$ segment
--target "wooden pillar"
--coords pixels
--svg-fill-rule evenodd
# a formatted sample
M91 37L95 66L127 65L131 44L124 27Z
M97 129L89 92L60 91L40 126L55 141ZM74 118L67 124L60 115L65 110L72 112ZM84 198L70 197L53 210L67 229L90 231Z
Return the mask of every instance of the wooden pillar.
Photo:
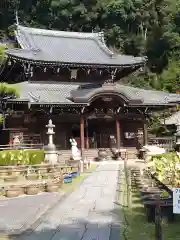
M144 145L147 145L148 143L148 132L147 128L148 128L146 119L143 123L143 131L144 141Z
M117 145L117 149L120 149L120 143L121 145L120 140L120 121L118 120L116 120L116 131Z
M85 146L84 135L84 121L83 117L81 117L80 122L80 132L81 146L81 153L82 159L84 162L84 150Z
M89 142L88 129L88 120L86 118L86 148L89 149Z

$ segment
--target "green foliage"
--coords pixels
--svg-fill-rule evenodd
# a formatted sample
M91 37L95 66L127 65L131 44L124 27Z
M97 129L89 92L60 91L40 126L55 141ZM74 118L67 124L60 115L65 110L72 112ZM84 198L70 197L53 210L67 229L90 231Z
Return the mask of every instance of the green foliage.
M27 150L17 150L13 149L15 150L4 150L0 152L0 166L15 165L30 165L39 164L43 162L44 160L44 151L42 150L29 149Z
M4 115L0 114L0 125L3 124L4 120L3 116Z
M15 98L19 96L19 92L18 89L14 88L15 87L10 84L1 82L0 85L0 103L2 103L1 107L3 106L3 102L7 100L5 99L12 98L10 99ZM4 120L4 118L2 112L3 110L4 112L4 109L0 109L1 110L0 115L0 125L3 124Z
M180 92L180 75L179 71L180 67L180 61L175 60L171 60L168 65L168 66L164 71L160 77L160 81L163 83L163 89L167 91L175 93Z
M0 98L2 99L6 97L12 97L10 98L18 97L19 95L18 89L14 88L13 85L6 83L1 82L0 85Z
M0 45L0 63L2 63L4 59L5 55L5 51L6 47L5 45Z
M180 162L180 156L175 152L170 152L172 153L168 153L152 156L152 162L150 162L149 166L152 172L156 172L155 173L159 180L163 182L172 186L177 187L180 183L180 170L179 166Z

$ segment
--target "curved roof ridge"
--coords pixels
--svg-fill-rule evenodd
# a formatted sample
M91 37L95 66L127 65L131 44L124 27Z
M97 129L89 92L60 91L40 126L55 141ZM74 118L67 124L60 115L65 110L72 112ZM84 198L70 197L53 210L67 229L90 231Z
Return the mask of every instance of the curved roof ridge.
M93 33L87 32L82 32L64 31L55 30L45 29L35 28L27 27L20 25L18 25L17 28L18 29L22 31L23 31L34 34L48 36L56 36L61 37L84 38L98 38L101 33L99 32L96 33L92 32Z
M20 25L17 25L17 30L16 28L15 34L16 38L22 49L41 50L37 48L33 40L32 39L31 35L28 31L24 31L23 28L25 28L20 26Z
M39 102L40 100L40 96L38 96L31 92L28 92L28 94L31 100L36 101L34 102Z
M99 32L98 35L98 39L96 39L99 46L105 53L112 57L115 56L115 53L111 51L108 47L105 42L104 36L104 32Z

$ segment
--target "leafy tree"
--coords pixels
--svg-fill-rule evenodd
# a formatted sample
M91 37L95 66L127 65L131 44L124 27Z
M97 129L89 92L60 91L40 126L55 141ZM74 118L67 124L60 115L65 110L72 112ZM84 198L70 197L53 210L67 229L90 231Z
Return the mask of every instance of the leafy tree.
M14 88L11 84L4 83L0 83L0 123L2 124L4 122L5 116L5 111L6 107L5 104L8 99L12 99L18 97L19 95L18 89Z
M0 44L0 65L2 63L5 57L5 52L6 46L2 44L1 46Z

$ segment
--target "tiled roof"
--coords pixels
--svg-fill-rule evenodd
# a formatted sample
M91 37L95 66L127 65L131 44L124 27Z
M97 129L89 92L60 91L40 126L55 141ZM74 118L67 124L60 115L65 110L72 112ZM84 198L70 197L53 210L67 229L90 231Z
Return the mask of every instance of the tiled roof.
M70 93L71 91L76 89L79 85L78 84L64 83L50 82L47 83L43 82L20 82L22 83L14 84L17 89L19 90L20 94L20 98L16 100L19 100L28 101L32 103L37 103L64 104L72 104L74 103L67 98L70 97Z
M180 123L180 111L178 112L177 112L164 120L162 120L162 124L169 125L176 125Z
M30 60L44 62L71 64L97 65L112 66L130 66L128 65L142 66L146 61L146 57L136 57L124 55L116 54L109 50L105 43L104 38L102 33L87 33L73 32L57 31L41 29L23 27L18 25L16 33L17 40L20 45L22 49L9 49L7 52L8 55L13 58L17 58L25 60Z
M90 93L96 93L96 91L103 93L103 87L89 88L83 88L79 90L79 83L68 83L46 82L48 83L42 82L21 82L23 83L13 84L20 90L20 98L16 100L23 101L28 101L32 103L36 103L41 104L45 103L48 104L74 104L73 100L71 100L74 92L80 96L84 96ZM148 90L117 84L115 86L119 94L121 94L131 101L135 101L139 100L142 105L165 105L169 104L180 103L180 94L171 94L164 92Z

